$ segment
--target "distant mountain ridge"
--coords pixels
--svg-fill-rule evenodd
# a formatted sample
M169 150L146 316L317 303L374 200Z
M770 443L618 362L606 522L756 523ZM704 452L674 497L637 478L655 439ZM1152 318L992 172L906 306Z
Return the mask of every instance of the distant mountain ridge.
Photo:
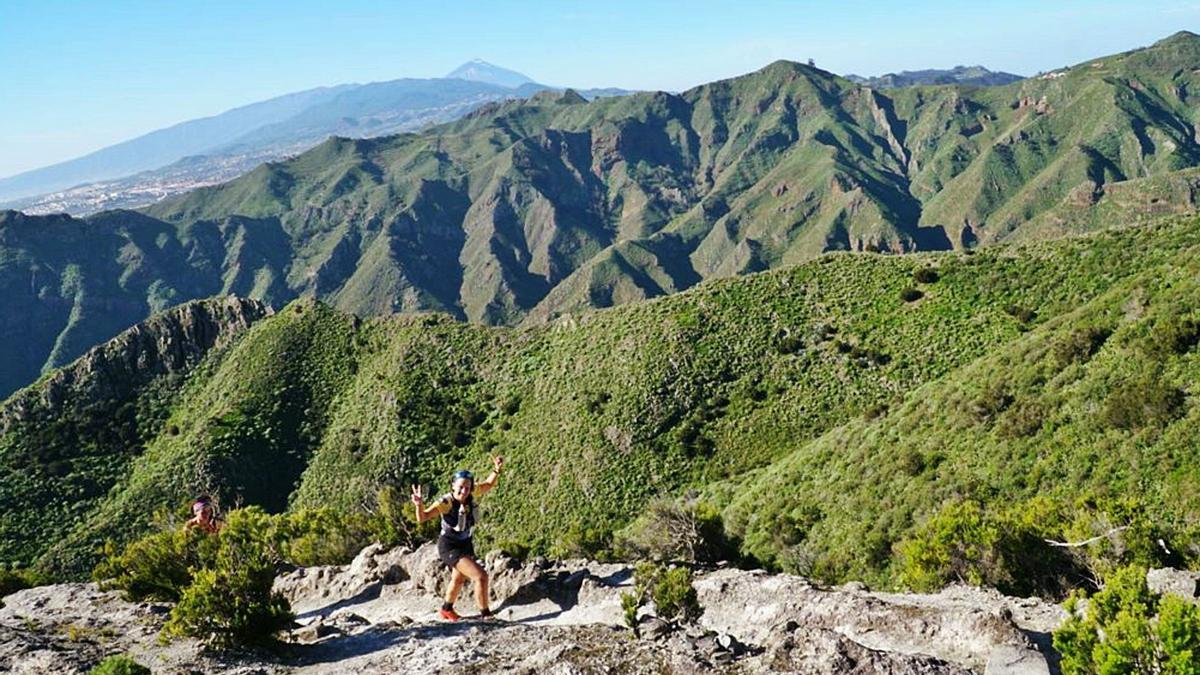
M517 88L527 84L536 84L533 80L521 73L495 65L477 58L460 66L449 73L445 77L485 83L512 88Z
M955 84L967 86L1002 86L1024 79L1023 76L1000 71L991 71L982 66L960 66L948 70L940 69L930 69L886 74L874 77L866 77L850 74L846 78L861 85L882 89L890 89L922 85L938 85Z
M87 213L109 208L141 206L170 194L231 179L264 161L280 160L306 150L329 136L368 137L400 133L455 119L487 102L526 96L550 88L514 71L477 60L457 68L445 78L423 79L409 78L363 84L348 84L300 92L237 108L215 116L185 122L64 162L0 179L0 202L35 213L66 212ZM596 90L596 95L611 95L622 90Z
M1200 147L1193 131L1200 118L1190 93L1200 89L1200 37L1183 32L1153 45L1000 87L866 88L817 68L781 61L743 76L700 86L679 94L657 92L588 101L575 92L542 91L525 100L494 101L457 121L418 133L371 139L334 138L288 161L267 163L231 182L174 197L139 212L106 212L83 219L3 214L0 224L0 312L25 318L0 330L0 347L8 352L0 392L11 391L154 311L194 298L237 293L277 307L297 297L313 296L361 316L433 310L478 323L514 325L573 319L588 310L676 293L702 282L799 263L832 251L900 253L1060 236L1133 220L1140 214L1193 211L1194 175L1180 171L1200 166Z

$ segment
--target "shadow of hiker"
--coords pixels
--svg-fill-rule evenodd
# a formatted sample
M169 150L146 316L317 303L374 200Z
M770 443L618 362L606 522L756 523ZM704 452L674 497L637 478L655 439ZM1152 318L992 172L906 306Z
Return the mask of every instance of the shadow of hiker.
M369 584L353 596L336 601L331 604L304 612L295 616L299 620L326 616L337 610L372 601L380 597L384 583L381 580Z
M1028 630L1020 631L1025 634L1046 659L1048 668L1051 675L1061 675L1061 654L1053 647L1053 637L1051 633Z
M473 631L488 633L503 628L504 622L495 623L471 621L464 622L421 624L398 628L395 624L377 624L365 631L351 635L343 635L312 645L290 644L282 655L289 666L301 666L331 663L363 656L393 648L403 643L464 635Z

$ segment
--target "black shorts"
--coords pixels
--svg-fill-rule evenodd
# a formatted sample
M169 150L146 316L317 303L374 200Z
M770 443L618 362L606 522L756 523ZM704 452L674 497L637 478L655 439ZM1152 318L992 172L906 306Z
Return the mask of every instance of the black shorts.
M475 558L475 552L472 539L457 541L441 535L438 540L438 552L440 560L449 568L453 569L461 558L466 557Z

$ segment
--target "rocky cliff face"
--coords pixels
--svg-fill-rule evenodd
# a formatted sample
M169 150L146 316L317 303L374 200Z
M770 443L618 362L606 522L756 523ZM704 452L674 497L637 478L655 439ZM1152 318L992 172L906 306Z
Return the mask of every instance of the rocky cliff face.
M270 314L271 310L261 302L237 297L224 298L187 303L155 316L90 350L71 365L55 372L37 385L23 390L0 406L0 433L5 433L14 424L33 421L39 416L61 415L63 404L81 408L104 402L120 401L159 376L183 374L198 364L208 351L225 344L255 321Z
M190 640L163 646L154 640L168 607L151 603L128 603L89 584L70 584L26 590L7 597L0 613L0 665L18 673L83 672L106 654L125 652L162 673L331 673L358 672L465 673L469 672L566 673L605 672L658 673L738 672L743 673L1049 673L1054 658L1047 635L1064 617L1061 608L1036 600L1005 597L994 591L959 586L934 595L872 593L860 585L825 589L802 578L726 568L699 572L694 584L704 613L695 624L678 625L656 619L652 607L642 610L640 639L624 626L619 596L632 588L632 568L621 564L535 560L524 564L498 554L487 557L498 621L445 623L435 617L446 575L431 544L416 550L367 547L349 566L300 569L277 578L276 585L291 601L300 626L285 636L287 647L274 653L213 654ZM475 614L466 592L457 607L463 615Z

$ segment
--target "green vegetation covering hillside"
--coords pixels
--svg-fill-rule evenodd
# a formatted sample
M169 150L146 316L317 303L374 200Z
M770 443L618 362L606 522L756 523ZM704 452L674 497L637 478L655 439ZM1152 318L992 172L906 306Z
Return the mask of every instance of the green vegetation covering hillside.
M1119 224L1127 212L1192 212L1191 170L1200 165L1194 92L1200 87L1200 37L1183 32L1147 47L998 87L922 86L884 91L863 87L819 69L782 61L741 77L706 84L679 94L645 93L587 101L574 92L542 92L528 99L487 106L467 118L422 132L367 140L333 139L291 160L265 164L236 180L167 200L140 213L110 212L82 220L0 213L0 310L32 318L0 332L0 348L15 356L0 366L0 394L12 391L155 311L184 301L225 293L254 297L278 308L299 297L312 297L362 317L432 309L484 325L537 324L580 311L675 293L700 282L797 264L831 251L959 250L1010 238L1039 239Z
M22 527L6 535L3 559L69 574L86 574L101 541L144 533L155 510L176 508L197 492L216 494L224 504L261 504L270 511L328 505L344 510L375 509L380 488L421 483L440 493L454 467L484 468L491 453L509 458L501 486L487 500L482 544L560 553L601 551L651 498L699 491L724 510L726 525L754 560L835 578L896 579L894 550L947 503L974 498L990 510L1041 492L1068 500L1083 491L1116 497L1135 491L1164 525L1185 527L1195 507L1187 454L1192 416L1186 391L1195 377L1194 265L1200 222L1186 217L1056 242L912 256L841 254L749 277L713 281L674 296L517 329L465 324L435 313L360 321L323 304L302 300L248 328L163 388L162 405L142 444L128 443L128 421L110 415L92 422L108 429L91 451L127 456L100 497L57 494L40 502L0 499L0 523L23 511ZM0 463L8 467L6 490L25 490L22 463L43 436L15 426L0 436ZM93 471L70 450L79 432L65 428L55 442L69 474ZM14 398L55 410L65 402L43 396L44 382Z

